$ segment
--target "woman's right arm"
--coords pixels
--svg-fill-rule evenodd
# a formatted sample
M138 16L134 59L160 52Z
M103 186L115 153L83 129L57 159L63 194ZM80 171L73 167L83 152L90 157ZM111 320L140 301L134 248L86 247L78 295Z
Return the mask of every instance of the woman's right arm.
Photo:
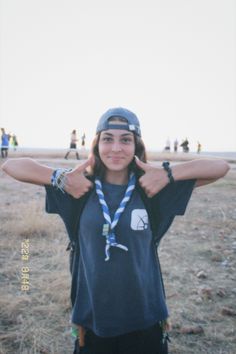
M51 184L51 177L54 170L53 168L40 164L36 161L30 158L13 158L7 160L2 166L3 171L12 177L19 181L24 182L40 185L47 185Z

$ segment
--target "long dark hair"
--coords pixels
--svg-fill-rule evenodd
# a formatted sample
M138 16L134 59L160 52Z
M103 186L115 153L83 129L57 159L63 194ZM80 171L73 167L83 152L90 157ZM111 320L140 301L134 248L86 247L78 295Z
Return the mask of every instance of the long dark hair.
M89 173L93 175L97 176L101 179L103 179L105 175L106 170L106 166L103 163L99 155L98 147L100 138L101 132L97 134L92 143L91 152L91 156L94 157L94 164ZM138 136L134 134L135 151L135 155L142 161L146 163L147 161L146 151L144 143L142 139ZM129 163L128 169L129 167L129 172L134 172L138 177L142 175L143 171L138 168L135 162L134 158L130 164Z

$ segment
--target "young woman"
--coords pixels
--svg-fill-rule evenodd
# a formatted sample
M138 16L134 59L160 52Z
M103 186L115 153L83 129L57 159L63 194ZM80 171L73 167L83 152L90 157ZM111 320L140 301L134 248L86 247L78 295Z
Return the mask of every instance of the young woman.
M147 163L145 149L141 136L140 126L137 116L129 110L122 108L112 108L103 114L97 125L96 136L92 146L91 157L73 170L53 169L28 158L7 160L2 167L5 172L20 181L45 185L47 196L46 210L50 213L58 213L64 221L73 250L71 267L72 277L72 324L79 329L80 338L75 343L75 353L106 354L168 354L167 344L168 314L157 251L157 245L177 215L183 215L191 195L193 188L210 183L224 176L230 167L224 160L200 159L171 166L166 161L160 168Z

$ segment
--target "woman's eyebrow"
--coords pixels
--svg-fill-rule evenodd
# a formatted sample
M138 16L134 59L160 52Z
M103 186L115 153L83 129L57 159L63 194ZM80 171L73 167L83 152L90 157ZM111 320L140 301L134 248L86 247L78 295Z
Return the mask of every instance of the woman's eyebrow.
M133 133L128 133L130 132L122 134L120 135L124 136L133 136Z
M126 133L124 133L119 136L123 136L121 137L125 136L132 136L132 133L128 132ZM114 136L112 133L104 132L103 136L104 135Z

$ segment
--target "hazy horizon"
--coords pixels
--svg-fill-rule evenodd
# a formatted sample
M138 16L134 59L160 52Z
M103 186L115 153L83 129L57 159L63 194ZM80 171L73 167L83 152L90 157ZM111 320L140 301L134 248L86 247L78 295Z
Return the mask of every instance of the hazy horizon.
M56 147L50 146L52 147L42 146L33 146L35 147L23 145L25 146L19 146L14 150L17 151L33 150L52 151L60 151L65 150L65 151L69 150L69 146L63 147ZM201 150L199 154L208 154L206 153L214 154L218 154L216 153L223 154L227 154L232 155L236 157L236 150ZM145 146L147 151L160 153L161 152L168 154L169 152L174 154L175 153L183 153L182 147L178 147L178 148L177 152L174 152L173 145L170 151L167 151L163 149L165 148L160 149L156 148L149 148ZM90 146L86 146L85 148L78 144L77 149L78 150L82 151L84 150L88 152L90 151ZM192 153L197 154L197 149L191 149L191 146L189 151L190 155ZM13 151L15 147L10 144L9 149Z

